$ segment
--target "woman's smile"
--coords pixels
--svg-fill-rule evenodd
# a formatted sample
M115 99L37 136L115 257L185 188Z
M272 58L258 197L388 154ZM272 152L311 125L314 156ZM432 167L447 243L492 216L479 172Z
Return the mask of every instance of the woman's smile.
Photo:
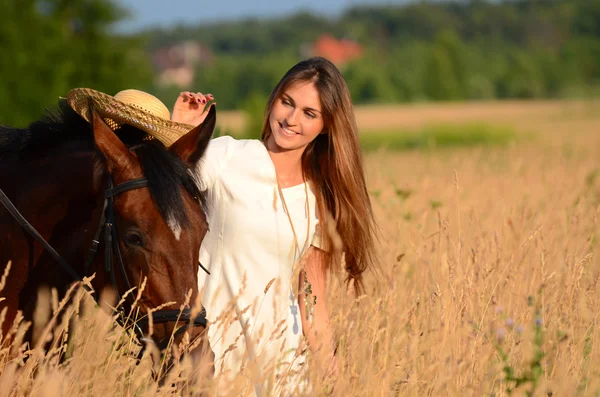
M292 137L296 135L300 135L300 133L293 130L289 128L284 127L282 123L280 121L279 123L280 129L286 137L287 136Z

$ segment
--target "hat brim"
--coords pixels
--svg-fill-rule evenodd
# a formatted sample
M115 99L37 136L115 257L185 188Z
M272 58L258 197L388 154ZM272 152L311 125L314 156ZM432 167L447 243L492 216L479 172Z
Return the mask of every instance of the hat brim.
M154 115L134 106L122 102L107 94L88 88L76 88L69 91L66 96L67 103L82 117L89 122L88 100L92 100L94 111L98 113L105 121L113 131L126 124L133 126L147 133L160 141L166 146L170 146L181 137L194 128L194 126L182 123L173 122Z

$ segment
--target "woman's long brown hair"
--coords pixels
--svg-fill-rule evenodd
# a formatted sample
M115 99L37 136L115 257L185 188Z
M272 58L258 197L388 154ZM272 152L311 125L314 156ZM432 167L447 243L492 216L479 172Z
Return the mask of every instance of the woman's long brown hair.
M314 188L325 250L330 253L327 266L330 270L337 264L342 263L342 252L347 273L347 282L353 280L356 294L360 293L364 290L362 278L363 272L374 265L375 259L374 241L376 228L372 209L366 186L363 162L356 123L349 91L340 71L329 61L319 56L299 62L284 75L271 94L267 103L261 139L266 142L271 133L269 122L269 115L275 103L288 88L298 83L313 82L319 93L324 124L323 133L310 143L303 153L302 162L303 170ZM335 230L341 239L341 244L335 244L336 235L328 230Z

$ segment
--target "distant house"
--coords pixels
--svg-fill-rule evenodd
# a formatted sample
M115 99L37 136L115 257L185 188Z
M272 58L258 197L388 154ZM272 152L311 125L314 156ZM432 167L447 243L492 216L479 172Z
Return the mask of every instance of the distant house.
M189 41L182 42L156 50L152 55L152 61L157 71L157 84L161 86L177 86L181 88L186 88L190 87L193 81L196 66L210 63L214 56L211 50L207 47L196 41Z
M313 43L310 52L310 56L320 56L329 60L338 66L342 66L346 63L354 59L360 58L363 53L363 47L358 43L349 39L341 39L339 40L330 34L323 34Z

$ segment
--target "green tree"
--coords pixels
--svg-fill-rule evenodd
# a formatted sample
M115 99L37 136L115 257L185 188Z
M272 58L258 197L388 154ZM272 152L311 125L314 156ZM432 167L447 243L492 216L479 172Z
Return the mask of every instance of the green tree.
M148 33L152 48L171 42L187 39L199 40L212 49L217 59L216 66L199 69L195 88L218 94L219 108L238 108L255 92L266 96L283 73L301 57L309 56L313 41L322 34L329 33L338 38L352 38L364 47L364 55L342 69L355 103L437 100L558 97L589 94L600 91L600 2L588 0L508 0L428 1L424 0L396 5L352 7L338 18L329 18L304 12L280 18L217 22Z
M428 98L436 100L450 100L461 99L465 97L467 71L464 62L465 53L463 46L455 32L447 31L439 35L431 49L424 71L423 79L425 92Z
M24 126L42 114L43 109L53 104L71 88L84 86L100 90L110 94L126 88L148 89L152 82L151 68L142 42L134 37L121 37L110 31L115 22L119 21L124 12L114 1L99 0L8 0L0 3L2 22L0 29L0 41L4 54L11 54L0 58L0 73L3 82L0 86L0 105L3 110L0 114L0 123L18 126Z
M352 97L355 102L364 103L387 102L393 102L399 99L399 94L395 87L389 81L390 72L375 60L369 57L363 59L351 63L344 69L344 77L346 81Z
M525 99L542 97L544 93L544 85L541 68L536 59L530 53L515 50L509 58L508 64L504 75L499 82L498 92L501 97L512 98L520 98Z
M213 93L220 109L233 109L240 108L245 101L252 96L257 95L267 98L279 80L292 65L298 61L296 57L288 55L275 54L267 57L255 56L220 56L211 66L199 66L196 70L193 86L195 90Z
M244 129L244 134L247 139L259 139L262 133L262 129L265 117L265 109L268 97L263 94L254 91L246 100L241 103L241 108L244 112L246 117L246 125Z

